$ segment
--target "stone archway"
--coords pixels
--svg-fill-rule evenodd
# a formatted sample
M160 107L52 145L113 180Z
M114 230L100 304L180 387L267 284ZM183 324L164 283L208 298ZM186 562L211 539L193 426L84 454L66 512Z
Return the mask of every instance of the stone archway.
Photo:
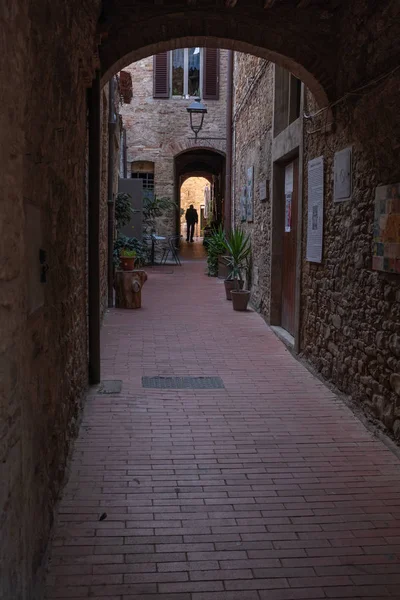
M175 202L181 207L181 190L183 183L192 177L201 177L209 180L215 205L215 218L221 222L224 212L225 182L225 153L214 148L196 147L181 151L174 157L175 171ZM177 231L180 231L180 221L178 216L177 225Z
M388 0L378 2L329 0L107 0L45 0L36 3L23 0L9 0L1 4L0 19L3 60L0 65L0 82L2 87L1 156L3 175L0 185L4 203L0 279L1 292L2 352L6 373L0 421L5 433L0 460L5 470L1 560L5 565L5 576L0 583L0 597L33 598L36 575L52 521L52 512L63 478L65 464L88 380L87 299L87 90L91 85L96 69L102 69L103 81L129 63L168 48L195 44L230 48L272 60L301 77L321 106L336 101L357 88L375 92L364 96L351 95L349 105L337 117L337 135L330 131L327 148L324 137L316 135L325 123L311 123L311 145L305 161L326 152L330 165L335 151L354 143L358 170L355 198L359 205L357 211L330 203L327 234L333 258L323 270L312 270L305 282L311 290L346 272L336 286L359 290L352 300L369 296L374 303L386 303L397 291L391 279L385 287L377 274L371 274L369 294L365 294L364 271L351 263L353 252L344 252L338 216L345 215L353 237L345 242L360 251L361 260L368 266L370 243L360 216L373 213L373 187L377 182L390 183L400 180L398 156L392 149L398 128L398 71L390 80L384 77L399 65L398 3ZM334 350L339 381L351 392L358 376L341 359L345 352L354 353L348 336L322 322L330 302L327 286L320 313L313 309L312 293L302 326L309 331L304 344L309 355L314 353L317 366L326 374L328 351ZM27 286L30 274L27 256L34 256L37 270L41 267L23 226L33 224L50 267L42 306L32 314L29 309L31 298ZM353 388L360 403L373 392L373 400L380 404L379 382L368 377L364 387ZM384 322L371 316L371 323L359 320L359 333L375 341L376 328L384 329ZM335 347L337 334L349 348ZM337 257L344 254L348 263L341 266ZM367 86L379 80L378 91ZM316 335L322 340L321 345L313 343ZM28 219L32 212L39 218ZM374 305L367 310L373 315Z
M122 2L116 0L111 4L106 3L100 20L99 30L102 41L99 51L104 81L127 65L144 57L179 47L204 46L225 48L256 55L276 63L289 70L302 80L312 92L320 106L324 106L336 97L335 77L338 58L334 52L335 41L333 33L336 16L336 1L318 2L318 6L308 10L302 9L303 2L292 3L281 0L262 2L256 0L216 2L177 0L167 6L162 2L151 3L135 0Z

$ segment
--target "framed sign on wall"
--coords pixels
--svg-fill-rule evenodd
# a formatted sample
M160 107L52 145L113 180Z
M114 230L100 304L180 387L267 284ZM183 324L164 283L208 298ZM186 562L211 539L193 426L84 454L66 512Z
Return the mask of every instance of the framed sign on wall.
M400 183L376 187L375 198L374 226L373 233L373 247L372 268L375 270L396 273L400 273Z

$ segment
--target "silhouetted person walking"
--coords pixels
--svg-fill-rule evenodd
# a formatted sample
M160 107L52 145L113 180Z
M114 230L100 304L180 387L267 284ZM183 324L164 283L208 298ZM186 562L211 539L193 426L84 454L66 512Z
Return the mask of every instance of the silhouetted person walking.
M185 216L186 221L187 225L187 236L186 241L189 242L193 242L194 230L195 226L198 222L198 214L196 210L193 206L192 203L189 208L187 210Z

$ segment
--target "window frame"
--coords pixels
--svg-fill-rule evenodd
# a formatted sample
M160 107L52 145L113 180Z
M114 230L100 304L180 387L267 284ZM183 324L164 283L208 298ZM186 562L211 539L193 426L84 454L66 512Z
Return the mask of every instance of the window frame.
M184 52L184 68L183 95L173 95L173 54L174 50L170 51L170 96L173 99L181 99L188 100L192 98L198 97L198 96L192 96L188 94L189 80L188 82L189 68L189 48L183 48ZM200 53L200 60L199 83L199 98L202 98L203 93L203 80L204 58L204 48L199 47Z
M135 179L139 179L142 180L143 186L143 190L145 190L154 193L155 186L155 182L154 171L153 172L147 171L131 171L131 178ZM148 183L152 183L152 186L149 187ZM143 184L146 183L146 186Z

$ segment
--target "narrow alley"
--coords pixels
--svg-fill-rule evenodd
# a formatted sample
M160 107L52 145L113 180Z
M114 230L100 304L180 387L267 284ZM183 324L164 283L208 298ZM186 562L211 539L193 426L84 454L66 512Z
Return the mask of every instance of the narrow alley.
M225 298L222 281L204 276L205 262L188 260L180 267L149 268L141 311L109 310L102 331L103 381L123 381L120 394L89 394L68 480L59 509L47 582L47 599L168 600L298 600L352 598L399 598L400 574L400 474L398 457L377 440L338 398L293 357L255 311L235 312ZM145 377L212 378L210 388L190 389L144 388Z

